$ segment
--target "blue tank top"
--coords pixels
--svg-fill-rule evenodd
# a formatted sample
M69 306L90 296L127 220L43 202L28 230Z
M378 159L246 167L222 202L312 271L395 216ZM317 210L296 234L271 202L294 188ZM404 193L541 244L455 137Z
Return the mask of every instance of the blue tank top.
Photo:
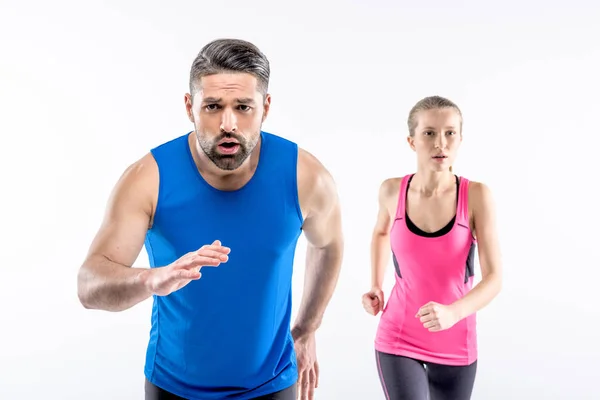
M198 172L189 147L187 134L163 144L151 150L159 169L159 195L152 228L147 233L145 244L151 267L166 266L185 254L218 240L231 249L228 262L216 267L202 268L202 278L167 296L153 296L151 327L144 372L150 382L172 393L188 399L248 399L285 389L295 383L298 375L293 340L290 334L292 269L297 241L301 233L302 219L298 198L297 171L298 148L295 143L266 132L262 132L259 162L253 177L244 187L235 191L221 191L209 185Z

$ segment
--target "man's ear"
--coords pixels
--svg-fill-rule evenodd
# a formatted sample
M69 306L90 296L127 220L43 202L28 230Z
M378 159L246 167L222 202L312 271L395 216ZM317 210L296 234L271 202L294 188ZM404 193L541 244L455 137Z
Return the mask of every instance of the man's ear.
M266 119L268 115L270 108L271 102L271 98L270 94L266 94L264 99L263 106L263 110L262 121L263 123Z
M187 93L186 93L184 97L185 106L187 115L189 120L193 123L194 123L193 110L193 99L191 94Z

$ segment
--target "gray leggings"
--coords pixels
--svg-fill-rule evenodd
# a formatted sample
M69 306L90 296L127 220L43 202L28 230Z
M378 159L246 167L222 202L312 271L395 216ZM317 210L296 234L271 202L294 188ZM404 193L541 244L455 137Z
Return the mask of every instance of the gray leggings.
M450 366L421 361L406 357L393 355L376 351L376 360L381 384L386 400L470 400L474 384L477 367L477 361L467 366Z

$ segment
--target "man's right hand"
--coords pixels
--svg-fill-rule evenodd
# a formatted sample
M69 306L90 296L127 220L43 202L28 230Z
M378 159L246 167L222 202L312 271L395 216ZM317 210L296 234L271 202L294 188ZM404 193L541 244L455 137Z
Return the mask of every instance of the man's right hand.
M370 314L376 316L379 312L383 310L384 306L384 295L382 290L378 288L375 288L364 294L362 298L362 303L365 310Z
M210 245L205 245L198 250L187 254L170 264L164 267L152 268L148 270L145 279L146 285L153 295L165 296L180 289L185 286L191 281L200 279L201 275L200 271L202 267L215 267L228 261L228 256L230 249L221 245L220 241L217 240Z

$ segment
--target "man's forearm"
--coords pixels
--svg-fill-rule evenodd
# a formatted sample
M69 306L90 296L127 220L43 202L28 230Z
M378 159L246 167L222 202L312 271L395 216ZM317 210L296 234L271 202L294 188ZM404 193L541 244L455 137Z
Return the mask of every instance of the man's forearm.
M150 270L143 268L136 268L124 266L100 256L89 260L81 268L78 275L78 294L80 301L85 308L109 311L122 311L128 309L150 297L152 293L147 286L147 277Z
M343 242L338 241L324 248L317 248L309 244L307 252L306 267L302 300L292 331L293 336L297 337L312 333L316 331L320 325L326 308L331 298L336 287L341 267L343 251Z

